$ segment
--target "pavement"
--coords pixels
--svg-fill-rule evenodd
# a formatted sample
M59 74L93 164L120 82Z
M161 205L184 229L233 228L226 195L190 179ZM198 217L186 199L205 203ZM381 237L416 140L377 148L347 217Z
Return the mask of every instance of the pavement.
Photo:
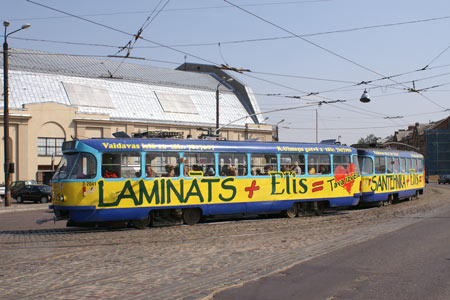
M152 228L140 230L126 228L115 230L75 228L7 230L4 226L0 233L0 281L0 299L135 299L174 300L211 299L216 292L270 275L338 249L364 242L423 220L450 211L450 188L427 188L426 192L420 199L377 208L332 211L322 216L289 219L280 217L221 221L202 223L192 226L176 226ZM19 204L20 208L44 208L44 204ZM0 229L6 218L0 217Z
M3 198L0 203L0 214L3 213L17 212L24 211L28 211L39 210L48 209L49 205L51 205L51 203L31 203L33 202L25 203L17 203L16 199L11 199L11 201L10 206L5 206L5 202Z
M320 256L291 268L228 290L223 291L214 296L212 300L247 300L256 299L260 300L283 299L333 300L344 299L348 300L365 299L394 299L398 300L431 299L450 299L450 258L448 249L450 248L450 210L431 217L421 217L419 222L359 244L339 249L328 254Z

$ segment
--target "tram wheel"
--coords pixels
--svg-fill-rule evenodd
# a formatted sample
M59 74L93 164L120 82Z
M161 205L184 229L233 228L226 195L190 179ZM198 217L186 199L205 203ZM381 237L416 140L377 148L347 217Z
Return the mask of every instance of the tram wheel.
M135 220L132 221L132 225L137 228L140 229L145 229L146 227L150 225L151 218L149 213L149 216L148 214L147 218Z
M295 218L297 216L298 212L298 207L297 203L294 203L292 207L288 210L283 211L283 215L288 218Z
M323 214L325 210L325 202L321 201L317 201L319 202L314 202L313 207L314 207L314 211L316 216L319 216Z
M419 191L416 191L415 194L414 199L417 200L419 199Z
M200 221L202 214L200 209L198 208L187 208L183 209L183 219L184 223L190 225L194 225Z
M393 196L391 195L389 195L387 200L383 201L383 205L385 206L392 205L393 201L392 198L393 200Z
M298 211L297 216L300 217L305 217L311 214L310 204L305 202L301 202L303 203L298 203L297 208L298 206Z

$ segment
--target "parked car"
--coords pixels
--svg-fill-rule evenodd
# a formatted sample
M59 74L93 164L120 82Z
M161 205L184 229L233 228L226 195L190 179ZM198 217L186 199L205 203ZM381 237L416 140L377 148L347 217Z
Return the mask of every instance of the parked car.
M2 202L5 197L5 186L2 184L0 184L0 203Z
M50 186L41 184L32 184L30 185L26 185L16 193L16 199L18 203L21 203L25 201L32 201L36 203L40 202L42 203L46 203L51 200L51 190Z
M440 184L442 183L443 184L449 183L450 185L450 175L440 175L438 181L439 185Z
M25 187L25 185L37 184L38 183L34 180L21 180L19 181L13 181L10 186L11 197L15 199L17 199L17 194L21 189Z

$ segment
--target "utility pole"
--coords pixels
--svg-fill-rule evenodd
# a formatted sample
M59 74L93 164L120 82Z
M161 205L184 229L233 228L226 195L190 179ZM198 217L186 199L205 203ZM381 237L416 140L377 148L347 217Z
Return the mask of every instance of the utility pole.
M275 126L276 126L276 141L279 141L279 124L280 124L286 120L284 119L280 120Z
M218 134L219 124L219 106L220 101L219 87L221 83L219 83L216 90L216 130L215 134Z
M5 190L5 206L11 206L10 179L10 164L9 141L9 106L8 69L8 47L7 40L6 29L9 23L4 22L5 30L5 36L3 46L3 61L4 89L3 93L4 99L4 108L3 106L4 114L4 120L3 124L4 128L4 158Z
M226 82L234 81L233 80L233 78L229 78L227 79L223 78L218 84L216 90L216 125L215 134L218 135L219 133L219 126L220 122L219 121L220 111L219 107L220 101L220 96L219 87ZM217 139L219 139L218 136Z
M318 143L318 111L316 108L316 121L315 119L316 123L316 131L315 129L316 133L316 143Z
M14 167L11 161L10 149L9 132L9 98L8 65L8 48L7 37L14 33L19 31L30 27L32 25L26 24L16 30L7 34L7 28L10 24L9 21L4 21L3 24L5 28L4 32L3 55L3 65L4 87L3 95L4 99L4 118L3 122L4 130L4 159L5 189L5 206L11 206L10 178L10 174L14 171Z

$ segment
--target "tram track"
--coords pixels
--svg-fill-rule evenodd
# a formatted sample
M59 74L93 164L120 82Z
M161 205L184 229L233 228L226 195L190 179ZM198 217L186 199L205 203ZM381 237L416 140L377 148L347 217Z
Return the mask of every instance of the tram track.
M97 295L106 295L113 290L134 288L127 298L146 299L151 294L153 299L181 299L193 294L197 298L205 297L220 288L256 279L325 253L369 239L376 235L395 230L429 216L421 213L435 209L446 203L445 194L438 202L431 201L429 197L423 201L404 202L391 206L308 218L286 219L264 219L253 222L210 223L193 226L180 226L151 228L143 230L89 230L71 231L72 235L56 234L51 238L43 231L31 233L33 240L26 238L2 247L1 253L15 259L13 253L25 253L34 249L43 254L54 251L54 255L25 258L21 261L0 265L0 277L6 282L30 282L34 287L30 289L17 287L6 295L0 288L0 299L53 299L68 295L89 297L80 291L84 288L94 291L90 297ZM24 245L19 252L13 251L7 246L19 246ZM18 235L26 236L30 234L24 231ZM65 249L77 249L65 253ZM95 294L98 289L103 294ZM105 244L105 238L111 240Z
M279 271L279 267L286 268L311 258L318 252L325 249L325 253L344 247L357 241L359 242L369 239L366 234L365 234L348 239L337 238L327 241L333 246L323 246L320 241L303 249L304 254L299 254L298 249L294 249L281 256L277 253L267 255L255 260L239 263L239 269L233 270L228 270L228 274L224 275L222 270L218 270L212 273L209 271L207 276L202 278L197 278L196 286L191 289L211 289L210 281L218 281L225 276L229 277L231 275L232 279L249 280L255 276L251 274L258 274L258 269L264 269L267 264L273 265L278 267L275 271ZM101 284L101 282L115 278L120 278L126 274L128 278L145 271L152 271L147 268L138 268L133 271L109 276L105 276L98 278L63 287L59 287L48 291L25 295L27 296L11 299L25 299L28 297L35 297L50 296L56 292L60 292L66 289L70 289L74 287L81 286L94 282ZM186 287L174 284L170 286L167 286L167 290L159 293L153 293L151 298L158 299L168 299L171 297L177 298L186 292ZM155 265L154 268L167 267L180 264L186 262L191 261L204 256L204 254L195 256L173 262ZM139 294L135 296L145 296L146 294ZM352 236L354 233L348 233L347 236ZM294 260L297 262L291 263L285 263ZM240 270L246 270L245 274ZM268 273L270 274L274 271Z
M84 229L80 230L72 229L54 229L30 231L1 231L0 235L24 236L43 235L51 234L58 238L45 240L39 240L39 243L52 243L56 241L65 243L76 242L75 246L70 245L48 246L32 246L13 248L10 249L47 248L61 248L99 246L122 245L133 245L143 243L160 243L183 242L195 241L201 239L213 239L229 237L231 238L243 236L262 235L288 233L292 230L292 223L298 220L297 224L302 232L333 229L340 228L347 226L352 222L361 223L378 218L378 216L371 216L364 215L364 219L358 220L356 213L361 213L354 211L352 216L346 215L329 215L317 217L310 217L295 219L284 219L285 223L277 226L271 227L270 231L259 231L259 228L263 228L266 224L259 224L261 227L251 227L251 232L235 234L222 234L228 232L228 226L221 226L225 223L207 223L199 224L193 227L188 226L164 227L165 231L169 231L172 236L170 239L160 239L152 240L152 236L142 236L142 233L154 232L155 228L149 228L142 230L138 230L125 228L118 230L90 229ZM132 233L133 242L128 241L117 243L96 243L96 241L105 239L104 233L109 235L113 234ZM203 226L214 226L214 236L205 236L200 232ZM245 221L232 221L233 223L227 221L226 225L239 227L234 231L240 231L240 227L244 228L246 226ZM81 244L78 234L90 234L85 238L89 243ZM13 241L15 242L2 241L2 245L16 245L23 244L23 241ZM179 238L180 235L184 237L189 233L199 235L195 238ZM74 239L59 239L61 234L74 236ZM281 219L272 219L268 222L278 223ZM340 224L336 224L336 218L340 220ZM255 220L260 223L266 220ZM93 239L96 235L100 235L97 238ZM187 229L181 231L179 228ZM250 230L247 227L246 231Z

